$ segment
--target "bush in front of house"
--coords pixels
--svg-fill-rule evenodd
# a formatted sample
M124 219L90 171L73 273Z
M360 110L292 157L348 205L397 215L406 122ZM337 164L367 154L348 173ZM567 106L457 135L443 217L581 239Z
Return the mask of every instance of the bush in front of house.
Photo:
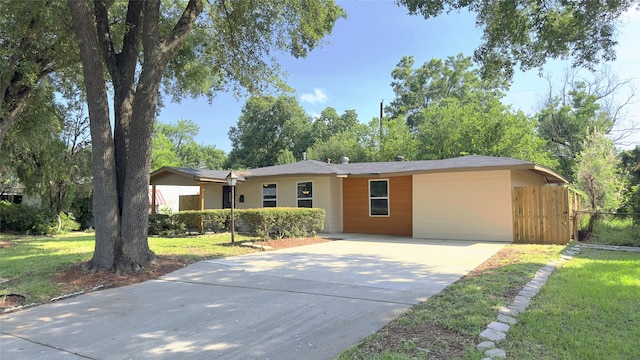
M286 237L302 237L310 234L314 235L323 228L326 215L324 209L312 208L263 208L259 209L239 209L235 211L236 217L236 229L240 229L266 240L271 237L281 238ZM201 211L183 211L173 214L157 214L149 216L149 235L170 234L183 234L189 232L199 232L201 221L203 225L203 232L221 232L230 231L231 221L231 214L230 209L212 209Z
M324 209L314 208L263 208L259 209L243 209L238 211L238 217L244 227L251 233L263 239L267 239L273 236L277 238L302 237L306 236L310 234L314 235L322 229L324 224L324 220L326 215Z

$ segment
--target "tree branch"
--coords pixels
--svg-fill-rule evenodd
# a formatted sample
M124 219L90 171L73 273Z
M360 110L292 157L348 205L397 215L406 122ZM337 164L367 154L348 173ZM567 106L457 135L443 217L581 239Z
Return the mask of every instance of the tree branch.
M203 4L201 0L189 0L189 2L183 13L167 38L162 41L162 50L163 54L173 54L183 42L188 33L193 29L196 19L203 10Z

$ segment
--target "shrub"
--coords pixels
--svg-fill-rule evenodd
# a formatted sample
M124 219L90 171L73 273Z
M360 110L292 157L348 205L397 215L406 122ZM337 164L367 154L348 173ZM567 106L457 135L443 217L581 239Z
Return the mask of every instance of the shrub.
M174 217L170 215L164 214L157 214L153 215L149 215L149 220L148 235L163 235L172 234L176 235L185 233L187 228L184 224L180 222Z
M55 217L45 211L38 208L20 204L14 204L3 200L0 204L0 230L30 235L44 235L51 234L57 227L57 222L54 228Z
M249 232L263 239L267 239L273 236L277 238L292 237L302 237L310 234L314 235L323 228L325 213L324 209L312 208L263 208L261 209L244 209L238 211L238 217L244 226L246 226Z
M260 209L236 209L236 228L245 228L249 232L263 239L274 237L278 238L289 237L302 237L310 234L314 235L323 228L325 216L325 210L314 208L310 209L304 208L264 208ZM149 216L149 235L172 233L199 232L201 221L203 225L203 232L221 232L230 231L231 221L230 209L211 209L202 211L182 211L171 215L159 214Z

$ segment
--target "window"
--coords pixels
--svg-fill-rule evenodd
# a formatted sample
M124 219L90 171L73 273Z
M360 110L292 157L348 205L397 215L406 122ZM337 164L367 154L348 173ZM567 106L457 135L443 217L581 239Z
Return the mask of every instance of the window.
M297 206L300 208L313 208L313 187L312 182L298 182L297 185Z
M370 211L370 216L389 216L389 201L388 180L369 180L369 189Z
M263 184L262 193L262 206L265 207L276 207L277 205L277 188L276 184L271 183L273 184Z

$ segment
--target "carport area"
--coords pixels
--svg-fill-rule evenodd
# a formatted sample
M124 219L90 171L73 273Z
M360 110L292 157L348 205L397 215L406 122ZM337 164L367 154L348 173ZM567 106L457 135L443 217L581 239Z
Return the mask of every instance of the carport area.
M332 359L341 351L374 332L409 307L437 293L499 251L505 243L420 240L399 237L341 234L333 236L342 240L282 250L200 262L146 283L101 291L1 316L0 358L15 359L277 359Z

